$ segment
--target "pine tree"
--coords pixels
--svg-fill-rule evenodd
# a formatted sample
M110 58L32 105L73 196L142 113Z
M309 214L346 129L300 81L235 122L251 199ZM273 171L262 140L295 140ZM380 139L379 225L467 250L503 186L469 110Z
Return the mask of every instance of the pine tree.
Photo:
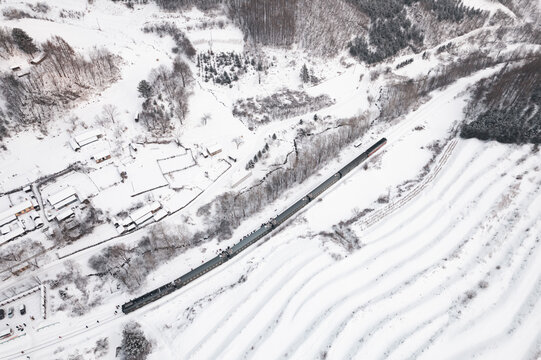
M310 76L306 64L303 64L302 69L301 67L300 77L302 82L305 83L309 82L310 78Z
M274 140L278 139L277 138L276 134L274 133L273 132L272 139Z
M150 84L145 80L141 80L137 88L140 94L140 96L147 99L151 97L152 93L152 88Z
M34 43L32 38L23 30L19 28L13 28L12 33L12 37L18 47L23 51L28 54L32 54L38 51L38 49Z
M223 76L223 83L226 84L230 84L231 82L231 80L227 72L228 71L224 71Z

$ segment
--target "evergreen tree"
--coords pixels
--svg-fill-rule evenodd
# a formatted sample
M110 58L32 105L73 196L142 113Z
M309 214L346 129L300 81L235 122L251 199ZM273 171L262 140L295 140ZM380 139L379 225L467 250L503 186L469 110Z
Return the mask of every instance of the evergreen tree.
M38 49L34 43L32 38L23 30L19 28L13 28L12 33L12 37L18 47L23 51L28 54L32 54L38 51Z
M310 78L309 72L307 67L304 63L301 69L300 76L302 82L305 83L309 82Z
M147 99L151 97L152 93L152 88L150 84L145 80L141 80L138 86L138 90L140 94L140 96Z
M223 83L226 84L230 84L231 82L231 80L227 72L228 71L224 71L223 76Z
M276 134L274 133L273 132L272 139L274 140L278 139L277 138Z

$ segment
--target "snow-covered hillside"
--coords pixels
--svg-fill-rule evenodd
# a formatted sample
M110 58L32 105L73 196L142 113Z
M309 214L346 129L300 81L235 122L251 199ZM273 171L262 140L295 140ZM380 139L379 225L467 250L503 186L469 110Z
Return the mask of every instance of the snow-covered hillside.
M6 312L0 326L13 332L0 340L0 359L126 359L126 330L140 329L148 341L135 340L128 346L149 348L148 359L536 359L541 357L541 235L541 154L537 145L463 139L458 136L475 83L540 52L539 44L521 30L524 19L505 2L469 0L464 4L487 12L485 25L414 53L407 48L387 60L369 66L354 59L345 48L332 58L315 56L297 43L287 48L255 46L220 6L205 11L195 8L166 12L153 3L128 4L106 0L51 0L46 6L15 0L1 0L2 27L23 29L40 46L55 35L65 40L77 56L90 59L99 47L113 53L118 72L99 85L72 84L78 95L63 101L50 120L12 126L0 149L0 308ZM265 238L188 285L127 315L121 312L122 303L172 281L211 258L281 212L384 136L388 142L382 149ZM292 171L311 143L337 152L301 181L294 181L276 199L266 192L257 192L261 206L252 205L246 216L217 213L227 192L239 196L265 187L275 171ZM0 74L32 87L33 76L48 63L28 63L33 57L16 49L0 56ZM348 145L334 149L327 136L350 126L352 121L362 122L363 135ZM343 4L336 10L344 20L360 17ZM0 94L0 121L9 113L5 92ZM154 87L145 95L139 89L142 79ZM159 126L148 126L153 116L168 120ZM192 44L195 56L178 44L183 41ZM483 65L471 59L473 54L487 56ZM351 31L342 29L336 38L348 37ZM391 103L394 112L382 110ZM321 10L310 10L321 19ZM54 61L50 53L43 61Z

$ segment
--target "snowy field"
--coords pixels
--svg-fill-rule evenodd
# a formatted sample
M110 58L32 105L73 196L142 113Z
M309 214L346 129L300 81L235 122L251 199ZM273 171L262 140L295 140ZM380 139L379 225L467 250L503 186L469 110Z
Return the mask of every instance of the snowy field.
M9 268L0 273L0 291L4 295L38 281L49 281L70 267L87 279L90 296L103 300L78 317L59 309L61 288L49 291L46 320L40 317L39 292L13 304L17 313L8 326L28 325L6 341L0 340L0 359L95 359L96 341L108 337L109 349L102 358L114 359L124 324L136 320L153 344L152 359L541 359L541 249L541 151L530 145L512 145L461 139L456 135L468 97L468 88L481 78L491 76L499 67L483 70L432 93L416 110L389 123L373 122L367 133L309 179L291 189L235 229L232 238L221 242L212 239L160 264L132 294L124 293L115 281L99 282L88 264L91 257L111 245L131 247L149 233L147 226L120 235L113 224L158 201L167 215L160 224L193 233L204 229L205 219L195 214L199 208L231 189L231 184L248 173L252 175L234 190L247 188L258 182L292 151L300 120L314 119L315 111L249 129L230 112L236 100L252 96L267 96L283 88L306 91L310 96L329 95L335 104L316 112L328 122L365 113L371 122L378 112L376 100L386 80L427 74L438 65L439 58L422 59L422 54L398 57L381 67L368 68L353 61L345 52L330 60L311 57L300 50L264 49L267 60L273 63L262 79L252 70L230 88L196 79L189 104L191 109L181 129L163 143L148 141L144 128L133 120L142 105L136 84L162 63L171 66L173 40L140 31L143 26L169 20L184 30L198 52L219 51L240 53L246 50L242 32L223 15L209 16L195 9L181 13L164 13L153 4L130 9L107 0L83 1L54 0L51 4L53 21L35 19L5 20L6 27L21 26L39 42L58 34L83 54L95 46L104 46L122 57L121 78L102 92L78 101L76 106L52 124L47 137L36 130L24 131L5 141L9 150L0 154L0 190L8 191L79 163L80 167L54 178L39 188L40 214L49 212L48 198L72 186L78 197L73 209L86 200L108 218L78 240L53 249L52 233L37 229L13 241L34 239L53 250L15 276ZM389 142L363 167L354 170L265 239L179 291L128 315L121 314L119 305L176 278L210 258L293 203L383 136ZM118 106L117 124L103 129L104 137L76 152L70 148L69 138L99 126L96 116L107 103ZM360 240L361 247L350 252L334 240L341 225ZM323 80L315 86L303 86L297 70L305 61ZM469 0L464 3L494 12L499 9L515 17L507 7L485 0ZM25 199L23 190L0 198L1 212ZM265 144L270 144L269 154L250 171L244 167ZM416 58L412 65L384 73L409 57ZM4 0L0 7L26 8L21 1ZM113 157L99 163L92 156L105 149ZM59 18L60 8L80 13L79 17ZM477 30L453 40L467 43ZM211 145L222 151L215 156L206 156ZM201 21L224 25L202 29ZM28 306L24 317L18 313L21 302ZM9 64L2 60L0 70L4 71ZM370 72L382 73L372 80Z

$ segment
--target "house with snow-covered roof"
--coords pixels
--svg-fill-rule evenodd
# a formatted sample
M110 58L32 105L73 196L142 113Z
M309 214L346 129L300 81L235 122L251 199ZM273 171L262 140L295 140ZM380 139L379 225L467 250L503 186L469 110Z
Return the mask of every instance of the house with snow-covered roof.
M50 195L47 199L47 202L56 209L58 210L74 202L78 201L77 193L73 187L67 187L54 194Z

